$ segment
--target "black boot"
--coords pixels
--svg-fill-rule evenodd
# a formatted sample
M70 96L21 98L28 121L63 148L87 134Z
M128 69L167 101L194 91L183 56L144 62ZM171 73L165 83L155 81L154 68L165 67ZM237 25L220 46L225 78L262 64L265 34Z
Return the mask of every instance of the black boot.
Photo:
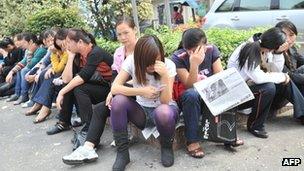
M160 137L161 153L161 161L163 166L165 167L169 167L173 165L174 163L174 155L172 146L173 142L173 139L168 137Z
M115 142L117 147L117 154L115 162L113 165L112 170L115 171L124 171L126 166L130 161L130 159L128 147L129 146L128 133L126 132L115 132L113 133Z
M3 83L0 88L0 95L1 97L13 94L15 93L11 93L7 91L9 91L12 86L13 88L13 85L9 83Z

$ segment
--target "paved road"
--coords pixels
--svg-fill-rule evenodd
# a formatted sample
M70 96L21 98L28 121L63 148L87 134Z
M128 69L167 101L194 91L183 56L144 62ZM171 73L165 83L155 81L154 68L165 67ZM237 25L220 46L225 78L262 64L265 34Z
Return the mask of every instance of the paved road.
M239 148L234 152L226 150L222 145L209 142L203 142L202 145L207 155L202 159L193 159L186 155L183 149L175 151L175 163L173 167L166 169L161 166L159 157L160 153L159 149L154 148L149 145L142 143L137 144L131 147L131 164L128 165L127 170L193 170L291 170L304 170L304 126L297 123L293 120L291 115L288 112L272 120L267 123L267 129L270 135L269 139L259 139L252 136L246 132L244 128L240 126L238 130L239 136L245 140L245 145ZM0 171L15 170L91 170L110 170L115 158L115 154L114 150L110 145L112 135L108 126L105 130L105 133L102 139L103 148L98 151L99 158L97 162L89 164L73 167L65 165L61 160L62 156L71 152L71 145L72 131L69 131L51 136L46 135L45 130L56 122L53 114L50 119L43 123L35 125L32 122L35 116L24 116L25 109L22 109L0 99L0 123L1 127L0 132ZM283 157L298 157L302 159L302 165L295 167L282 167L281 162Z

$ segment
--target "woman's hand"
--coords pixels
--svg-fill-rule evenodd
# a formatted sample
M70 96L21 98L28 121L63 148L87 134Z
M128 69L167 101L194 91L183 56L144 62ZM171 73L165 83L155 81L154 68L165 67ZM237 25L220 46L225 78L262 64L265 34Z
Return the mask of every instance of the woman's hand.
M35 77L35 82L38 83L40 74L36 74Z
M9 73L6 78L6 82L8 83L12 83L13 79L13 72L9 72Z
M197 65L197 66L201 64L204 60L205 56L205 50L206 52L205 45L202 45L198 46L194 52L188 55L190 55L190 65Z
M150 86L145 86L147 87L143 87L141 93L142 91L141 96L142 96L149 99L153 99L159 96L160 92L158 91L156 87Z
M106 100L106 107L107 105L110 110L111 110L111 104L113 96L112 96L111 92L110 92L107 97Z
M275 49L275 53L281 53L287 51L289 49L289 45L288 42L283 43L276 51Z
M36 74L32 75L26 74L25 79L27 82L31 83L35 81L35 78Z
M51 68L49 68L46 72L44 76L45 79L47 79L51 78L52 74L54 74L53 69Z
M290 77L286 72L285 77L285 79L284 84L288 84L290 81Z
M56 101L56 105L59 111L60 109L61 111L61 106L63 102L64 96L64 95L61 90L58 94Z
M75 56L75 53L71 52L72 51L67 50L68 58L70 60L74 60Z
M155 72L159 74L161 77L168 76L168 69L166 67L165 63L161 61L157 60L156 61L154 67Z
M8 54L9 53L5 50L1 48L0 49L0 54L2 54L5 58Z

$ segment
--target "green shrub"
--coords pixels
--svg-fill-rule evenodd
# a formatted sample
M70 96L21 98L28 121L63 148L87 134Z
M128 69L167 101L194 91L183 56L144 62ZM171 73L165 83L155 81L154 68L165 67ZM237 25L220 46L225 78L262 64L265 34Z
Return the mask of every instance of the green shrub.
M120 43L116 41L110 41L103 39L96 39L96 41L97 45L98 45L102 48L109 53L113 55L115 51L120 45Z
M83 28L85 25L84 21L80 15L78 10L72 8L64 9L57 7L53 7L51 8L45 9L38 12L33 15L27 19L26 24L26 29L29 31L37 34L46 29L53 28L53 27L66 28L71 28L75 27L79 28Z
M225 28L213 28L205 30L208 39L208 43L216 45L219 49L221 53L222 61L224 67L225 67L228 59L236 47L240 45L241 43L245 41L255 33L262 32L268 28L260 27L258 28L251 29L245 30L240 30ZM158 36L162 42L164 47L165 51L167 57L171 56L176 49L177 49L178 45L181 40L182 31L180 30L174 30L170 29L166 26L161 26L159 30L147 29L145 33L146 34L154 34Z

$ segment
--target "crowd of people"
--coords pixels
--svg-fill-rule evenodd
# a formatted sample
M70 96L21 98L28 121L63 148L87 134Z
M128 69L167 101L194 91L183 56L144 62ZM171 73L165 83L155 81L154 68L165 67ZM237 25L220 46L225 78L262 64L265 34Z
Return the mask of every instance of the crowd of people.
M193 84L223 70L219 47L209 44L203 30L199 28L192 28L185 30L177 50L170 57L166 57L162 43L156 35L148 35L137 37L136 26L131 18L123 17L116 23L116 33L121 46L117 48L113 56L97 45L94 37L89 33L81 29L72 28L68 29L64 28L46 30L39 35L25 32L17 34L13 38L7 37L0 41L0 53L4 57L0 67L0 96L10 96L7 101L19 106L31 108L24 115L38 115L32 122L36 124L45 121L51 113L54 102L59 110L57 122L46 131L49 136L66 130L70 130L72 126L71 119L74 110L80 118L83 126L80 132L75 135L72 153L62 157L64 164L73 165L94 161L99 157L96 151L108 118L110 122L117 151L116 159L112 167L114 171L123 170L130 161L128 121L132 123L138 128L142 130L147 127L155 127L159 133L161 163L165 168L174 165L174 152L172 147L175 127L182 117L185 125L186 150L191 157L201 158L205 155L200 143L202 140L199 135L200 117L210 112L207 108L197 91L193 88ZM250 88L256 98L237 107L238 109L253 108L247 121L247 129L253 135L259 138L267 138L268 134L265 128L265 119L288 102L293 104L294 116L300 123L304 124L304 57L298 53L295 47L295 40L298 33L294 24L287 20L279 22L276 26L265 31L254 35L235 49L228 61L228 68L233 67L237 69ZM243 145L244 141L238 138L231 145L235 147Z

